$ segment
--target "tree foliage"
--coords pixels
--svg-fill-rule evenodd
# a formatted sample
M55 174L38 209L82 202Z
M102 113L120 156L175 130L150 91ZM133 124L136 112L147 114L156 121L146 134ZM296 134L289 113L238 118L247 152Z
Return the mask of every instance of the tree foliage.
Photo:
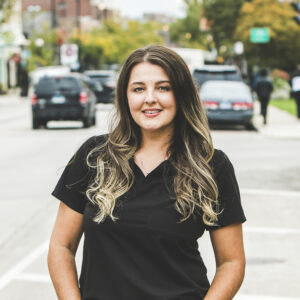
M205 37L204 33L200 29L200 22L201 16L203 12L202 1L194 0L184 0L186 7L186 16L183 18L176 21L170 25L170 40L175 43L179 46L186 47L201 48L205 48Z
M161 25L155 22L141 23L137 21L130 21L122 23L111 21L113 20L108 20L103 25L101 29L95 29L89 32L82 33L79 37L75 32L71 40L77 42L79 41L80 47L80 58L83 68L96 68L103 64L110 64L119 63L131 52L135 49L153 43L159 44L163 43L163 38L158 34L161 29Z
M205 16L209 21L211 34L212 34L215 45L215 48L219 51L221 46L231 46L233 42L233 38L234 34L237 24L237 20L239 16L240 10L245 0L204 0L204 12Z
M34 33L30 39L30 43L28 49L31 55L30 55L28 63L28 70L31 71L38 67L53 65L55 56L55 45L56 35L54 31L50 29L48 25L44 25L42 33ZM41 38L44 42L44 46L40 46L36 45L36 40Z
M300 50L300 27L293 19L295 13L289 3L281 3L276 0L254 0L251 2L247 2L243 5L236 29L235 34L236 39L243 41L245 48L245 54L248 61L251 65L255 64L260 66L284 69L290 71L294 69L296 65L300 63ZM250 42L250 29L254 27L265 27L269 28L270 42L265 44L254 44Z

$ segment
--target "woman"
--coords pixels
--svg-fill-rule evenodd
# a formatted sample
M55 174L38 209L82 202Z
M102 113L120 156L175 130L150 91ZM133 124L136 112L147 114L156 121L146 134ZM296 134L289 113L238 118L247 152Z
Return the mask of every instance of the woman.
M214 150L209 131L205 112L186 64L176 53L162 46L151 45L145 48L134 51L125 62L120 74L117 87L116 106L117 116L115 125L108 135L92 137L83 144L65 169L53 193L61 201L50 244L48 263L51 277L59 299L110 300L189 300L223 300L232 299L241 284L244 274L245 259L243 247L241 223L245 221L233 168L227 156L221 150ZM198 251L197 239L204 233L205 229L209 230L217 265L216 274L210 287L205 266ZM74 259L77 247L83 232L85 236L82 267L79 284Z

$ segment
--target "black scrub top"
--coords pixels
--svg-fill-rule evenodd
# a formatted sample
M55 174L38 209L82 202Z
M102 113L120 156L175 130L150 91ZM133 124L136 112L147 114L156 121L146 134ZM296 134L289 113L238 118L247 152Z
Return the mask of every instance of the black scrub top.
M87 140L74 155L65 169L52 194L72 209L84 215L83 223L84 237L83 263L79 282L82 300L199 300L203 299L210 285L206 275L207 271L198 249L197 239L201 237L205 230L211 230L231 224L245 222L245 218L241 204L239 190L232 165L226 155L217 149L210 163L212 168L219 191L219 202L223 210L219 218L217 227L211 227L204 224L200 214L196 214L180 224L180 215L174 208L174 202L165 183L170 181L164 174L172 174L166 171L173 167L168 160L164 161L146 177L132 159L130 163L135 176L135 182L133 187L117 201L114 213L119 219L114 223L108 216L103 223L97 224L92 220L98 209L84 196L87 186L93 175L87 166L86 161L87 153L99 143L103 143L105 136L96 136Z

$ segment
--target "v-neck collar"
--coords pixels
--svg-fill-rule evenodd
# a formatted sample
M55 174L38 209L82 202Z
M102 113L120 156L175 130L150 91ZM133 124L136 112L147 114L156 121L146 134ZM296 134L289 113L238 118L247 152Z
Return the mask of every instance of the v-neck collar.
M133 157L132 159L131 159L134 166L140 174L141 175L143 179L147 179L148 178L162 167L169 159L164 160L161 162L147 174L144 174L144 172L142 170L135 161Z

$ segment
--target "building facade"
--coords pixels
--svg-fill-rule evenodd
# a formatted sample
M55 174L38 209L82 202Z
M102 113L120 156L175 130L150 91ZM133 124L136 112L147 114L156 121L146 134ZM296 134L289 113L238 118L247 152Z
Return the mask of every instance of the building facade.
M102 5L96 1L90 0L22 0L22 7L23 29L30 37L34 32L38 32L42 31L44 26L48 26L50 28L57 29L63 37L67 38L71 36L75 29L82 31L90 29L94 27L99 27L104 19L113 18L117 15L117 12Z

